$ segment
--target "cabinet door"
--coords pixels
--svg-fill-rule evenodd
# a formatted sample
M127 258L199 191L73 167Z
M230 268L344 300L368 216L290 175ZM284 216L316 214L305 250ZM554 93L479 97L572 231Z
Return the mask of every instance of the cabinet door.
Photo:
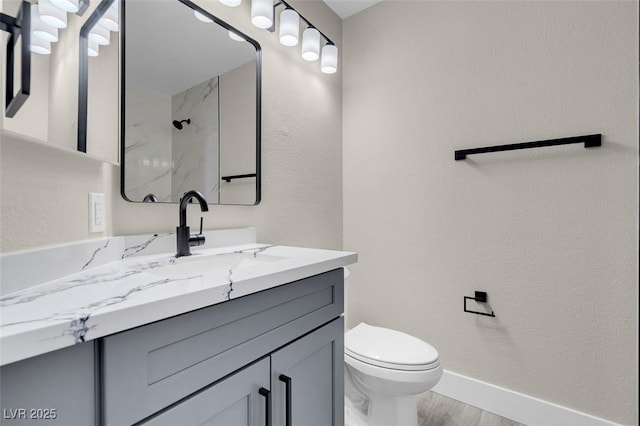
M314 426L344 426L344 387L343 380L344 358L344 322L342 316L272 354L273 424L287 426L297 425Z
M195 425L218 426L262 426L267 424L266 417L269 412L267 392L270 388L270 361L267 357L210 386L181 402L142 423L146 425L177 425L186 426Z
M94 342L84 342L52 352L0 367L0 400L1 410L0 425L5 426L17 425L21 426L36 425L56 426L83 425L96 425L95 416L96 400L95 395Z

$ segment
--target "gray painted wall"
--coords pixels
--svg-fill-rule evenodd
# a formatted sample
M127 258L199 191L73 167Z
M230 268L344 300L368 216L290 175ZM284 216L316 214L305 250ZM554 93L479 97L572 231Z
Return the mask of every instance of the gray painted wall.
M384 2L344 20L344 248L360 252L359 261L352 269L350 326L362 320L411 333L433 344L441 354L443 366L448 370L624 424L638 423L638 274L638 2L440 2ZM592 150L574 146L471 156L464 163L452 160L455 149L577 135L604 133L604 147ZM472 296L475 290L487 290L496 319L462 313L462 296Z

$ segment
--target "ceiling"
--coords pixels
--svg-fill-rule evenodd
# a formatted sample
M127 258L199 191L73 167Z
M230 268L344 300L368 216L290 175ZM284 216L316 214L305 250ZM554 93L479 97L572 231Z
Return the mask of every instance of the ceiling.
M344 19L365 9L383 0L323 0L340 18Z

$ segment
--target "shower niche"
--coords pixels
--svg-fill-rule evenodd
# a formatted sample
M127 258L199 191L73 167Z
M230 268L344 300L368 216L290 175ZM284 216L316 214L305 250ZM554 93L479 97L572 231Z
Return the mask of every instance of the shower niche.
M120 2L123 41L121 45L121 190L123 198L135 202L178 202L184 192L195 189L203 193L209 204L257 204L260 200L260 88L261 67L259 43L187 0L172 0L154 3L152 8L147 0L127 0Z

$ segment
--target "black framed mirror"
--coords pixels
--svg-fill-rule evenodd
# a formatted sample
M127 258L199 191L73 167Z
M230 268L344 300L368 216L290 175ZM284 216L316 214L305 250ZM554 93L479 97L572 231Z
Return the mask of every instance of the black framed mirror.
M83 24L79 32L78 93L78 107L77 150L86 153L90 151L106 158L117 158L118 124L118 88L119 34L118 4L117 0L102 0Z
M209 204L229 204L254 205L260 203L261 185L260 155L261 135L261 49L259 43L188 0L165 0L151 3L147 0L120 0L118 4L120 23L120 144L121 192L124 199L134 202L178 202L184 192L195 189L203 193ZM79 118L79 148L82 131L87 141L87 117L92 117L91 102ZM81 64L81 97L90 99L93 88L90 75L85 79ZM103 0L94 13L106 12L112 0ZM81 48L87 70L87 48Z

